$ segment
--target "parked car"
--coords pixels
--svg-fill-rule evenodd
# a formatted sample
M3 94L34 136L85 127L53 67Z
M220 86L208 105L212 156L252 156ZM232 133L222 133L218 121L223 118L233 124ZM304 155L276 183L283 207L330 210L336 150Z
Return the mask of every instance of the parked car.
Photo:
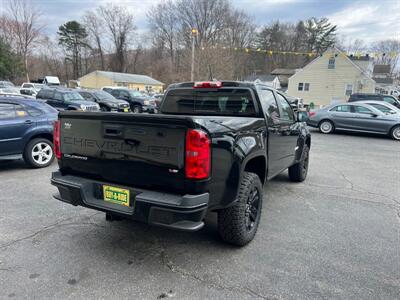
M36 97L36 99L44 101L49 105L55 108L60 111L63 110L68 110L91 111L99 111L100 109L99 105L90 101L86 101L77 91L73 89L63 88L45 88L40 90Z
M17 88L13 86L7 86L0 88L0 95L10 94L13 95L21 95L21 94L18 88Z
M154 100L157 107L158 108L160 108L161 102L163 98L164 94L156 94L152 95L153 100Z
M10 87L15 87L13 83L9 81L5 80L1 81L0 82L0 89Z
M107 92L107 93L111 93L112 90L117 88L121 88L122 87L109 86L105 86L100 90Z
M79 93L85 100L95 102L100 105L100 110L103 111L130 112L130 106L128 102L123 100L116 99L115 97L108 93L102 90L78 90Z
M24 83L21 85L21 89L29 89L33 90L37 92L39 92L44 86L43 84L35 83Z
M132 112L137 113L147 112L150 113L156 113L157 109L156 102L147 96L143 95L141 92L124 88L116 88L111 91L111 95L118 99L127 101L130 105Z
M306 125L293 111L284 95L265 85L254 83L216 81L174 84L169 87L161 105L161 113L156 115L134 114L82 113L60 112L59 119L55 125L55 152L59 162L59 171L53 173L51 181L60 191L54 198L74 205L78 205L106 212L106 219L111 220L124 217L174 229L193 231L202 229L206 212L218 212L218 229L223 241L242 246L250 242L255 236L260 219L263 199L263 183L289 168L289 178L296 182L304 181L307 175L311 137Z
M23 158L26 163L32 167L38 168L45 167L51 164L54 158L53 149L53 124L57 118L57 110L42 102L21 97L0 97L0 160L18 159Z
M360 103L363 103L368 104L374 107L384 113L389 114L400 114L400 109L393 105L387 102L383 101L376 101L371 100L367 101L360 101Z
M400 101L395 97L390 95L376 94L358 93L356 93L351 95L348 101L349 102L353 102L370 100L379 101L384 101L393 105L397 107L398 108L400 108Z
M362 132L388 135L396 140L400 140L400 115L396 114L386 114L371 105L358 102L355 103L335 104L326 107L310 114L309 120L306 122L309 126L318 128L323 133L328 134L338 130L353 132Z

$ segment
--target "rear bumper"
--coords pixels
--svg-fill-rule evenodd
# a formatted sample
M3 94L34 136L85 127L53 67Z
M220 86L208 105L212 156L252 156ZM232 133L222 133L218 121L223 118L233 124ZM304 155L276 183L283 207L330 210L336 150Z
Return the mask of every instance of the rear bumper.
M307 120L306 124L311 127L318 127L318 122L316 120L312 120L311 119Z
M82 206L118 215L127 218L155 225L179 230L190 231L195 231L201 229L204 225L203 220L208 209L209 193L197 195L183 195L169 194L147 190L111 184L111 185L131 190L130 191L131 196L130 207L103 201L102 186L107 183L99 181L68 175L63 176L60 172L52 172L51 184L58 188L59 193L54 195L55 199L77 206Z

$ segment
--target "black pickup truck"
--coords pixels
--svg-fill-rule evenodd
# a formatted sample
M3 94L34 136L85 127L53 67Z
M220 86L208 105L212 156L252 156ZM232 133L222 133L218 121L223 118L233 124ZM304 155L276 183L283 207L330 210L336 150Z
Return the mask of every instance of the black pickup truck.
M294 112L284 95L265 85L242 82L212 81L172 84L167 90L160 106L161 113L153 115L136 114L60 112L54 131L54 149L59 165L59 171L53 173L51 181L59 190L54 198L68 203L104 211L108 220L128 218L170 228L191 231L199 230L204 224L203 220L207 212L218 212L218 230L223 240L236 245L245 245L254 238L260 219L262 206L264 182L289 168L289 178L296 182L304 181L307 174L311 139L302 115Z

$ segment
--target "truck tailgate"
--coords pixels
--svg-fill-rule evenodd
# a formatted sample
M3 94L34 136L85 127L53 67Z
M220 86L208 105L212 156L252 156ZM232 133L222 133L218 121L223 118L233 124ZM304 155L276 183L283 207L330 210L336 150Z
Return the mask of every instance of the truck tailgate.
M165 189L179 190L184 189L184 168L185 134L187 129L195 126L192 119L187 117L156 115L143 115L106 113L61 112L60 117L60 134L62 158L60 162L60 170L66 174L76 174L118 184L142 187L159 187Z

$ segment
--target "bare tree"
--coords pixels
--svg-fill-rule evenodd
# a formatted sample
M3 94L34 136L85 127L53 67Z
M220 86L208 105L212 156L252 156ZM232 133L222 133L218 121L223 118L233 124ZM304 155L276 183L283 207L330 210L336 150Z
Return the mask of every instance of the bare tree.
M9 0L8 10L12 21L11 25L11 29L13 33L16 40L17 52L23 58L26 74L26 79L29 83L28 56L35 45L35 43L38 39L43 28L39 25L39 21L41 13L37 8L33 6L31 2L26 0Z
M92 11L87 11L84 16L83 19L84 25L88 33L91 40L95 43L96 47L96 51L100 57L100 65L102 70L105 70L105 62L103 44L102 33L104 32L104 28L102 20L101 20L97 14Z
M115 50L114 57L114 64L111 66L112 70L119 72L124 72L126 68L125 54L129 44L131 43L133 34L134 34L136 28L134 24L134 18L132 14L127 11L125 7L113 5L114 4L107 4L98 8L98 12L102 17L105 23L105 25L112 39L114 46Z
M151 31L153 36L153 45L157 47L166 47L168 50L168 54L170 59L171 67L174 66L174 59L175 51L178 45L179 19L177 13L177 9L175 3L170 0L169 1L160 3L152 8L147 14L150 26Z
M392 39L387 39L389 40L384 40L377 42L372 45L371 50L376 53L377 53L377 57L375 57L375 59L374 63L377 64L381 64L390 65L391 67L391 73L394 73L397 68L400 56L400 41Z
M191 29L195 28L198 32L196 40L196 45L205 47L210 46L214 46L222 41L222 35L227 26L228 18L231 10L231 6L229 0L177 0L177 4L178 17L181 23L181 32L180 34L184 39L186 45L190 45L191 39Z

